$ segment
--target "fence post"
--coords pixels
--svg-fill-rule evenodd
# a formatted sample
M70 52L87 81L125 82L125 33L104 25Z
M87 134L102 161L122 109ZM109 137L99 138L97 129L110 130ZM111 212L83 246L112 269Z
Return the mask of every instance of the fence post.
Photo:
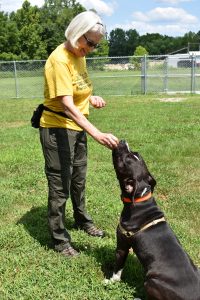
M196 61L196 57L193 53L192 55L191 68L191 92L192 94L195 93L195 69Z
M165 59L165 62L164 67L165 65L164 72L164 92L166 92L167 94L168 88L168 55Z
M147 65L146 53L142 59L141 57L141 93L142 93L146 94L147 90L147 74L146 69L147 71L147 67L146 63Z
M15 85L16 98L18 98L19 97L18 88L17 76L16 61L13 61L14 65L14 71Z

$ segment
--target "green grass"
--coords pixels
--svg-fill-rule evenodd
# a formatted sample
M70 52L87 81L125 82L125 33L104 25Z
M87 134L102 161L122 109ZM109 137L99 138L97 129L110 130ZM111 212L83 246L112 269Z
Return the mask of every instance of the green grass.
M1 112L0 119L1 124L0 133L1 142L0 147L0 187L1 191L0 210L0 300L7 300L56 300L122 300L133 299L133 296L145 299L143 286L144 278L143 269L135 256L130 254L123 273L122 282L107 287L103 285L104 274L112 269L116 243L115 230L122 207L119 188L112 165L111 151L98 144L89 137L88 141L89 149L89 156L87 182L87 207L97 226L103 228L108 234L107 238L101 239L89 237L83 231L77 231L72 228L73 222L71 201L67 201L66 225L71 235L75 246L81 250L81 256L76 259L65 259L51 249L51 243L47 226L47 184L43 169L44 162L39 141L38 131L30 127L30 120L32 111L41 100L10 100L0 99ZM90 120L102 131L111 132L121 139L126 139L132 149L140 152L157 181L155 195L157 202L164 212L170 224L180 240L183 246L196 264L200 267L200 203L199 199L200 189L199 179L200 175L200 128L199 119L200 101L198 96L181 95L185 100L181 102L160 102L161 97L167 96L152 95L152 96L118 97L106 97L107 104L106 108L99 110L91 109Z

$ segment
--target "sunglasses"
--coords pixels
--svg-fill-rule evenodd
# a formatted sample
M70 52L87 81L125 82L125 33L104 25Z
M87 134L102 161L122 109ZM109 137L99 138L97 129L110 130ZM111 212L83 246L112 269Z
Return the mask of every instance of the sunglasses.
M87 38L85 34L83 36L85 39L88 46L92 48L96 48L100 45L98 44L97 44Z

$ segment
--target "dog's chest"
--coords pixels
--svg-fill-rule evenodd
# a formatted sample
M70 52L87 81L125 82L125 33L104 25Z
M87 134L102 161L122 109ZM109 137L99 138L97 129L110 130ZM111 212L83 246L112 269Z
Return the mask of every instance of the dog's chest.
M136 203L125 204L122 211L120 219L120 222L124 229L128 231L135 231L133 232L140 230L141 227L156 219L163 217L164 215L157 205L155 199L152 197L151 199L142 203Z

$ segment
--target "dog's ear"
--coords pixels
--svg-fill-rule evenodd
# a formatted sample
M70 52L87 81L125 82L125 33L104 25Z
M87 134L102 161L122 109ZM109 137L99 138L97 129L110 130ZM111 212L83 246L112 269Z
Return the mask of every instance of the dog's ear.
M154 190L155 185L156 187L156 181L152 175L148 172L147 180L149 184L151 187L151 192L155 191Z
M132 196L134 197L138 188L138 183L136 179L133 179L133 187Z
M156 187L156 181L154 177L153 177L149 171L145 162L141 155L138 154L138 155L140 159L142 164L143 164L144 170L143 177L145 173L145 179L146 177L145 181L147 181L147 182L151 187L151 192L155 191L154 190L155 185Z
M140 171L137 177L136 175L137 181L135 178L134 189L134 195L138 185L137 179L140 183L141 180L143 180L148 184L151 186L151 192L155 191L154 190L155 184L156 186L156 181L149 171L145 162L142 156L137 152L133 152L131 151L132 154L136 160L138 166L139 164L140 168L138 168L141 172L140 174Z

